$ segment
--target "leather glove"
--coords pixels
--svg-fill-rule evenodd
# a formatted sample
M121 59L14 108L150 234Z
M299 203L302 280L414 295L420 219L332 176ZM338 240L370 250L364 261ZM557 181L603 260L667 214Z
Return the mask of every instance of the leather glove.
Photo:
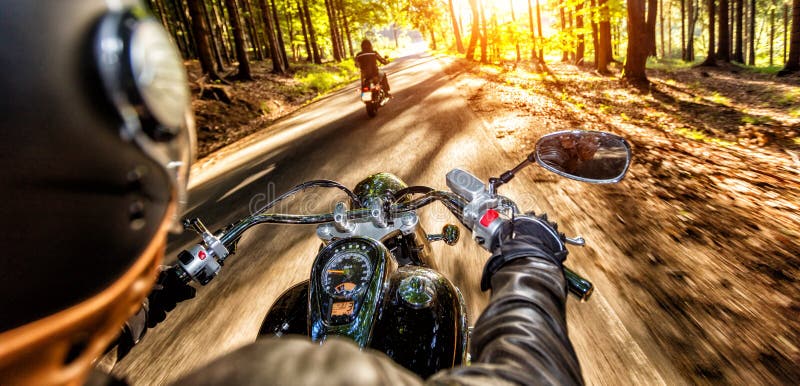
M501 245L498 252L493 255L485 265L481 281L481 289L485 291L491 288L491 277L505 264L516 259L528 257L536 257L545 259L552 262L560 268L567 256L568 252L563 242L564 235L557 231L557 224L547 221L546 213L538 217L531 213L522 216L518 216L511 220L511 226L501 228L507 230L500 235Z
M166 318L167 312L172 311L179 302L195 297L196 290L192 287L179 279L174 267L169 267L161 266L162 269L153 288L152 292L148 296L147 321L147 327L152 328Z

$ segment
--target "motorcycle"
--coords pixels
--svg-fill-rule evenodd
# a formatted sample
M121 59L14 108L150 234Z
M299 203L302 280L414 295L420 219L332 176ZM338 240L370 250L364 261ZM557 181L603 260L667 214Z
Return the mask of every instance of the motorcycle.
M545 135L537 142L535 151L518 165L485 183L466 170L454 169L446 174L447 191L424 186L409 186L390 173L374 174L359 182L353 190L331 180L309 181L296 186L247 217L215 233L210 232L198 218L187 220L185 225L199 234L203 241L180 253L175 268L182 282L196 281L204 286L216 276L225 260L231 255L244 232L258 224L269 223L292 224L317 224L316 235L321 241L320 249L310 269L309 279L290 287L274 302L263 321L258 335L282 336L288 334L306 335L313 341L323 341L333 335L350 338L361 347L382 351L398 363L424 378L442 369L468 362L469 327L464 300L459 289L437 270L430 253L430 243L439 240L454 246L460 238L460 228L448 223L439 234L427 234L420 225L417 210L439 201L469 230L474 241L488 252L497 252L510 220L522 213L513 200L498 193L498 188L511 181L520 170L534 163L564 177L592 183L611 183L620 181L627 171L631 157L630 145L622 138L607 132L566 131ZM312 214L267 213L280 201L310 187L336 188L347 194L350 203L338 202L332 213ZM584 301L590 297L594 285L574 271L564 268L569 292ZM564 243L583 246L583 238L568 238L562 235Z
M368 79L362 78L361 82L360 95L361 101L365 104L367 113L370 118L376 116L378 109L386 104L390 99L385 90L381 87L380 75Z

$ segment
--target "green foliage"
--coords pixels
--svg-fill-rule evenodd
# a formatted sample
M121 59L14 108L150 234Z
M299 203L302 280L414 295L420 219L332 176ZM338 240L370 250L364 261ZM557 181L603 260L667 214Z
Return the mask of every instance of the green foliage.
M299 88L299 92L307 92L312 91L318 93L324 93L345 84L349 83L358 78L359 73L352 61L344 61L340 63L320 65L306 65L295 73L294 78L299 81L302 86Z
M710 144L713 144L725 147L729 147L734 145L734 143L729 141L724 140L706 135L704 132L695 129L689 128L680 128L676 130L675 129L675 133L683 137L691 140L698 141Z

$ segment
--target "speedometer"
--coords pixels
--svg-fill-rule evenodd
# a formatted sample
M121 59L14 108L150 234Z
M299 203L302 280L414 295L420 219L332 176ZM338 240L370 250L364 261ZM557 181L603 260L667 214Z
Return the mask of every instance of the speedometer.
M325 292L335 297L348 298L363 291L369 283L372 272L372 268L370 263L370 259L358 244L345 245L341 250L337 251L325 265L322 274L322 284Z

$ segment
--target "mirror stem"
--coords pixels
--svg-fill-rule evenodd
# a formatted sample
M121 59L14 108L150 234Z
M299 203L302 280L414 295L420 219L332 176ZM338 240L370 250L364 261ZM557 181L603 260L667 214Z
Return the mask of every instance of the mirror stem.
M489 178L489 193L494 196L497 192L497 189L502 185L507 183L513 179L518 172L524 168L529 164L535 162L535 155L531 154L524 160L512 169L505 172L501 174L500 178L494 177Z

